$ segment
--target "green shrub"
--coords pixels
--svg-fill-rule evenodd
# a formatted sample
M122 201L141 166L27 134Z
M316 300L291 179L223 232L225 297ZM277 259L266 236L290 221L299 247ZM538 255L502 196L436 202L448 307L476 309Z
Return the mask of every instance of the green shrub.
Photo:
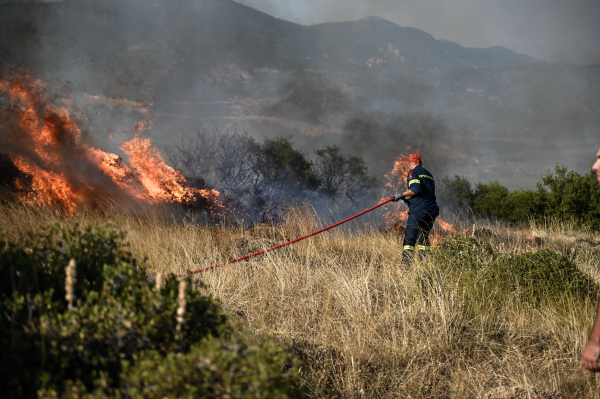
M495 253L490 244L486 241L480 240L470 237L448 237L442 239L433 250L432 254L438 265L443 269L478 270L484 264L486 264L495 259Z
M566 167L557 165L555 168L555 174L547 173L537 185L539 195L543 197L544 209L545 214L555 218L559 218L565 220L572 220L578 224L586 225L596 230L600 229L600 186L597 180L596 173L592 170L583 175L573 171L568 172Z
M123 249L124 232L95 226L69 229L55 226L46 234L25 238L17 245L0 240L0 295L3 317L0 326L0 372L4 381L3 397L34 397L40 391L45 396L62 395L67 389L72 392L118 393L136 374L142 382L141 369L146 358L158 364L168 365L170 359L185 359L186 354L210 351L219 342L226 346L238 340L226 323L227 319L220 307L212 298L203 296L188 284L185 291L186 309L180 329L177 320L179 281L169 278L158 292L148 279L144 262ZM283 366L272 347L266 347L267 353L257 356L258 350L248 352L249 362L274 372L280 372ZM66 266L72 258L76 263L76 281L73 286L75 299L71 310L65 297ZM226 374L231 363L215 355L212 372ZM228 386L244 387L244 383L235 379ZM257 372L255 378L262 381L263 374ZM265 365L265 359L273 360Z
M576 225L589 227L595 230L600 229L600 189L595 172L591 170L583 175L573 171L568 171L566 167L557 165L553 174L549 170L536 185L536 190L517 190L511 191L497 181L489 182L479 182L473 188L470 182L464 177L455 176L453 180L446 178L441 179L438 198L440 205L444 208L456 211L464 211L469 210L477 218L490 218L512 223L526 223L532 220L539 222L549 219L572 222Z
M131 397L153 397L157 398L174 397L206 398L211 397L251 398L285 398L289 396L300 396L301 391L290 391L289 386L293 384L298 374L297 368L273 367L273 365L291 365L293 358L290 352L282 351L272 339L267 339L260 342L250 333L238 335L227 341L212 338L199 345L193 346L189 353L179 356L171 354L163 359L158 352L146 352L135 367L126 367L125 376Z
M598 288L590 277L585 274L571 261L566 257L547 249L543 249L534 252L530 252L514 255L506 255L499 258L487 267L484 276L486 280L507 292L518 294L522 301L537 303L541 301L561 301L567 299L583 299L590 296L594 297L598 292Z
M193 345L188 353L163 355L156 351L146 351L132 362L123 361L123 383L118 387L110 386L110 381L103 374L98 378L91 393L80 381L69 381L63 397L68 398L90 399L101 397L155 398L160 399L167 397L186 398L283 398L304 396L304 389L290 389L297 378L298 370L290 366L294 358L289 351L284 351L270 338L257 339L250 333L246 332L224 340L211 337L205 340L201 344ZM57 398L56 392L44 389L39 396L43 398Z

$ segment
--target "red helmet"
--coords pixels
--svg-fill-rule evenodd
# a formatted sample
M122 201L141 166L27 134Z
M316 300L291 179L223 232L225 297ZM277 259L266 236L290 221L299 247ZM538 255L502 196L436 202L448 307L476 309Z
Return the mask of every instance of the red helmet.
M420 155L415 153L416 154L411 154L409 157L409 162L421 162L421 158Z

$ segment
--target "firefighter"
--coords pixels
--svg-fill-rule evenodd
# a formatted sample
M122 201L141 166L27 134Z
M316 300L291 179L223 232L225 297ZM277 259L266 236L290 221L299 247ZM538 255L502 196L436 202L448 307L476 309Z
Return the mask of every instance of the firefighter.
M408 161L410 169L407 175L407 190L402 193L394 196L394 202L402 200L408 205L409 211L403 248L403 253L402 264L408 264L413 257L416 245L422 255L427 255L430 250L429 234L432 228L436 218L439 214L439 208L436 201L434 179L431 173L422 167L422 161L419 154L411 154Z

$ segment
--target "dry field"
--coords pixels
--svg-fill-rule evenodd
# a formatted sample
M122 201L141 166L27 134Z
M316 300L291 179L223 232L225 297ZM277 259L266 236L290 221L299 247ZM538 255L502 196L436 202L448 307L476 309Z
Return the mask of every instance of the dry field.
M258 334L269 334L290 342L300 359L302 382L314 397L369 398L600 398L600 380L582 368L578 361L595 313L595 300L526 303L511 292L501 292L476 279L467 285L461 283L461 274L443 262L452 262L441 250L426 260L417 259L409 269L400 266L402 237L399 233L366 228L354 224L296 243L291 247L195 276L193 280L200 289L217 297L228 312ZM113 222L127 231L132 251L149 257L149 278L154 279L156 273L183 273L220 262L312 232L328 222L315 219L308 210L297 210L281 225L248 229L207 226L202 223L175 221L150 215L114 217ZM473 235L478 239L487 241L497 253L520 253L548 247L576 261L578 267L600 284L600 270L593 256L587 258L577 255L600 245L600 235L556 224L550 226L513 229L497 226L483 228L462 226L461 233L445 238L452 239ZM7 229L9 239L18 239L18 233L43 230L50 223L106 222L111 219L96 212L82 212L70 218L18 205L0 205L0 231ZM489 260L483 257L477 261L485 265Z

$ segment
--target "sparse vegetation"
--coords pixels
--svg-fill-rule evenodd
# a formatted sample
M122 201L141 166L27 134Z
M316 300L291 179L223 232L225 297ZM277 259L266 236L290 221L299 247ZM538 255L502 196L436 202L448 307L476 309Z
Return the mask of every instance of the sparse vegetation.
M291 379L311 397L336 397L491 398L518 392L540 398L600 398L598 381L578 364L595 311L600 275L595 256L600 239L596 233L556 223L543 229L535 225L514 230L500 225L458 226L460 233L442 237L430 258L416 259L409 269L401 267L400 237L397 233L356 226L352 231L341 229L295 244L292 251L273 252L247 262L231 265L192 277L188 301L215 306L206 296L212 294L232 317L230 324L205 337L177 356L169 345L178 341L166 338L159 348L140 349L141 356L128 355L120 364L121 381L127 381L128 391L119 394L137 397L189 396L194 397L271 397L300 394L299 390L289 390ZM107 268L125 277L122 283L138 292L131 298L123 295L122 300L152 304L157 298L152 283L158 274L183 273L245 253L239 242L277 242L316 230L322 223L306 209L298 209L279 224L249 229L204 225L148 215L125 215L114 222L126 233L130 251L148 257L148 262ZM56 221L63 227L48 235L71 231L70 237L87 237L82 221L105 223L102 212L81 212L67 219L46 210L41 211L10 202L1 206L0 230L9 229L4 238L13 245L2 256L18 251L31 260L44 240L29 245L20 239L22 233L40 234ZM56 285L51 314L70 315L64 295L64 267L72 255L59 243L56 250L44 251L41 259L55 259ZM92 394L107 395L107 373L88 380L64 379L70 397ZM176 281L169 282L165 287L168 315L136 315L162 323L176 331ZM41 342L46 342L45 365L52 365L52 339L31 333L31 361L43 370ZM29 325L26 289L21 294L21 322ZM3 316L3 350L7 350L11 322ZM5 375L19 382L23 368L17 363ZM32 326L40 323L44 310L40 306L32 310ZM76 292L78 312L86 309L85 293ZM27 274L48 269L36 260ZM99 288L113 280L98 275ZM100 297L112 298L106 289L98 288ZM4 293L3 306L15 300ZM62 241L48 238L48 248ZM298 359L298 368L291 367L293 355ZM199 321L197 326L205 328L212 324ZM43 395L53 396L53 389L42 391ZM34 382L34 371L27 370L29 377ZM81 359L66 357L67 363ZM34 290L28 297L37 301ZM84 270L78 279L85 281ZM197 323L190 318L184 323Z

